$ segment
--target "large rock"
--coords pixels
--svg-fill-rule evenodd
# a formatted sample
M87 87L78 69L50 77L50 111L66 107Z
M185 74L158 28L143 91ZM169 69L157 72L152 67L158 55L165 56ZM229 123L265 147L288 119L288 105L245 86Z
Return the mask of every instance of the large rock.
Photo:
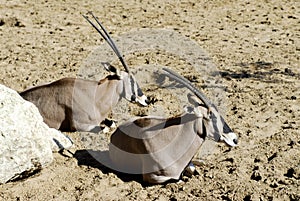
M70 148L72 144L71 140L60 132L54 129L49 128L44 122L37 108L31 103L23 99L17 92L2 85L0 85L0 184L12 180L22 177L37 171L51 163L53 159L52 151L58 151L63 148Z

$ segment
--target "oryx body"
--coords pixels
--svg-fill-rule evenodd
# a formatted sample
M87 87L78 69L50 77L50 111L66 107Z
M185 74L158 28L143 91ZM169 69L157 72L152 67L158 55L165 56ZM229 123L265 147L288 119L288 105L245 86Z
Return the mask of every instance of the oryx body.
M126 123L118 127L111 137L111 142L109 146L109 152L112 168L122 172L139 174L143 174L143 180L150 183L162 183L172 179L178 180L184 170L188 165L193 157L199 149L201 145L206 138L211 138L217 141L225 141L228 145L235 146L237 143L237 137L228 126L213 105L209 104L200 92L193 90L198 98L196 101L194 95L189 97L190 102L195 106L190 108L183 114L173 118L165 119L158 117L142 117ZM190 83L185 83L188 88L192 89ZM182 82L183 78L176 78ZM206 104L202 105L200 100Z
M145 106L147 105L147 98L142 92L138 84L133 76L129 71L127 66L123 58L115 45L105 30L95 17L93 16L104 32L104 34L86 17L89 23L91 23L110 45L119 58L125 69L125 71L120 71L107 63L102 63L106 70L110 71L112 74L99 81L95 81L76 78L65 78L46 84L34 87L31 88L20 93L23 98L35 104L38 108L46 124L51 127L65 131L85 131L100 132L100 124L107 116L113 107L118 103L121 98L125 98L129 101L138 103Z
M100 132L100 123L107 118L107 115L123 96L130 100L132 94L131 90L124 90L126 87L131 86L128 74L124 73L123 79L120 79L115 76L108 76L98 82L97 81L74 78L64 78L44 85L31 88L20 93L23 98L35 104L38 108L46 124L50 127L65 131L85 131ZM135 101L146 105L144 94L141 97L137 96L138 100ZM134 89L138 95L139 89L137 84Z

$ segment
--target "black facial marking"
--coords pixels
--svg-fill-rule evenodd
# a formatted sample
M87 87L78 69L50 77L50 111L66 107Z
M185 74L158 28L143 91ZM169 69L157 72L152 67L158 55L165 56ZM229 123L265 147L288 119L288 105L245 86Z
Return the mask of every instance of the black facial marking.
M207 132L206 128L204 124L204 122L202 122L203 132L201 136L201 138L205 139L207 136Z
M134 96L136 98L135 92L134 89L134 81L131 75L130 78L131 90L133 95L131 96ZM134 98L134 100L135 100L135 99Z
M143 96L143 93L141 89L139 87L137 91L138 93L139 98L140 97Z
M131 101L134 102L136 101L136 96L134 95L131 96Z
M223 118L222 116L221 119L221 120L223 124L223 133L226 134L234 131L232 131L232 130L228 125Z
M210 114L210 118L212 121L214 129L214 135L215 141L219 141L220 139L220 130L218 128L217 124L217 120L218 120L216 115L212 112Z

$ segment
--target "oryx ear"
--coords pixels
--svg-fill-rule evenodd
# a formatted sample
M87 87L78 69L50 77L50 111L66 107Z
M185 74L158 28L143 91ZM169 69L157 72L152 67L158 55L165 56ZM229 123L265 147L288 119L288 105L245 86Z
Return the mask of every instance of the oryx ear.
M198 107L185 106L184 109L185 112L190 114L194 114L198 117L200 118L203 117L202 111L199 110Z
M185 112L190 114L193 113L194 113L194 108L190 106L184 106L184 110Z
M101 62L101 63L108 72L111 72L119 76L120 76L120 71L118 69L111 65L107 62Z

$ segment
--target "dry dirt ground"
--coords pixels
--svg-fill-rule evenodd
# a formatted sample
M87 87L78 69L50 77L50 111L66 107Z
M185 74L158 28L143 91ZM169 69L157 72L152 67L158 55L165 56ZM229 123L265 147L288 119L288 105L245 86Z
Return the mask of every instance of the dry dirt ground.
M91 1L76 0L52 1L0 0L0 83L19 91L31 86L66 77L75 77L86 59L103 41L81 15L91 11L101 19L114 38L122 34L146 28L171 30L191 40L208 53L219 74L226 100L226 118L229 124L239 136L239 147L230 148L222 144L217 144L213 153L207 156L204 165L197 167L199 174L188 178L183 178L183 182L149 186L141 182L139 176L118 174L96 163L82 145L83 133L69 133L76 143L72 151L76 157L67 157L56 153L52 164L38 173L24 180L11 182L0 186L0 200L300 200L300 77L299 63L300 43L300 1L277 0L271 1L256 0L250 1L237 0L225 1L220 0L212 1L141 1L132 0L116 2L111 0ZM162 51L126 54L125 58L132 67L139 66L163 65L174 69L188 77L194 79L196 84L208 93L212 90L202 85L202 75L191 75L190 71L184 69L191 64L180 58ZM165 97L143 84L145 93L158 99L157 104L167 104L172 101L172 96ZM133 110L129 104L129 115L139 114L139 107Z

